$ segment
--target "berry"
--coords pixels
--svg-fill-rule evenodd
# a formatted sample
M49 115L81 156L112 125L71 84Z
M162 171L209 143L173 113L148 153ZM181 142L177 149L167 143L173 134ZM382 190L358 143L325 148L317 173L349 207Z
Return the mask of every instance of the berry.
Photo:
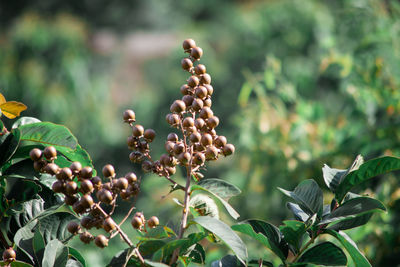
M87 180L83 180L80 185L80 191L84 194L92 193L94 189L93 184L91 181L92 180L85 179Z
M212 129L218 126L219 124L219 118L215 116L213 116L209 118L206 123L209 128Z
M35 161L33 166L35 170L35 171L40 172L41 172L43 168L47 165L47 161L46 161L42 159L41 160Z
M61 193L65 190L65 186L63 182L58 180L56 180L52 185L52 190L56 193Z
M221 148L225 146L227 142L227 140L225 136L218 136L215 140L214 142L216 146L216 147Z
M204 105L204 107L211 107L212 105L212 101L210 97L207 98L203 101Z
M182 100L185 104L187 107L191 106L194 99L194 97L190 95L184 95L182 98Z
M42 151L40 149L36 148L35 148L31 150L29 154L30 158L34 161L37 161L41 159L42 155Z
M223 154L226 156L233 154L235 152L235 148L234 145L230 144L226 144L225 146L224 144L223 150Z
M82 168L79 174L79 175L81 178L85 178L88 179L92 177L93 173L93 169L91 167L87 166L83 168Z
M181 164L186 165L187 165L187 164L189 161L191 156L190 153L186 152L182 152L184 153L179 154L177 158Z
M213 116L213 111L208 107L203 107L200 111L200 115L199 113L200 118L205 119L207 119Z
M194 125L194 119L191 117L187 117L183 120L183 124L182 122L184 128L186 128L193 127Z
M175 114L169 114L168 121L169 124L173 126L175 126L175 125L179 124L179 115Z
M93 197L92 199L91 195L87 194L85 195L83 195L80 200L80 205L85 209L89 208L94 204Z
M189 70L193 67L193 62L188 58L184 58L183 60L182 58L181 65L183 69L188 71Z
M211 135L207 133L206 133L202 135L201 139L201 143L204 147L208 146L212 144L213 139Z
M94 187L99 187L101 185L102 181L100 177L96 176L94 177L93 178L92 176L91 181Z
M198 165L202 165L205 161L205 157L204 153L195 153L194 155L193 162Z
M206 74L202 74L200 77L200 83L205 84L211 84L211 76L209 74L205 73Z
M144 138L145 138L147 142L152 142L154 139L156 135L156 132L152 129L146 129L144 133Z
M88 244L94 239L93 235L92 235L88 232L84 231L86 232L82 232L79 237L82 242L86 244Z
M198 117L195 121L195 127L198 129L202 129L205 125L205 121L203 119L199 118Z
M210 97L212 95L214 90L212 86L209 84L204 84L203 86L207 89L207 93Z
M182 153L185 149L185 148L184 144L180 143L176 143L173 148L173 151L175 155L178 155Z
M193 58L198 60L199 59L200 59L203 54L203 50L199 47L193 47L191 51L191 57L193 57Z
M195 73L198 75L204 74L206 73L206 69L205 65L201 64L198 64L194 69Z
M190 91L190 87L186 84L185 84L181 86L180 89L181 93L184 95L188 95L189 91Z
M79 224L77 222L73 221L72 221L70 222L69 222L67 226L67 230L72 234L74 234L74 235L78 233L80 229L81 229Z
M57 156L57 151L54 146L49 146L44 149L43 154L44 155L46 159L50 160L54 160Z
M178 140L178 135L175 133L169 133L167 137L167 140L173 142L179 141Z
M175 100L173 104L171 105L170 110L171 112L176 113L180 113L186 110L186 106L184 102L181 100ZM178 116L178 120L179 122L179 118ZM170 120L170 124L172 124L171 122Z
M130 172L126 174L125 177L130 185L131 184L138 182L137 181L137 177L135 173L131 172Z
M129 147L135 147L137 144L137 138L133 136L128 136L127 141L128 148Z
M192 88L196 87L200 82L199 78L196 76L191 76L187 81L188 86Z
M66 182L65 190L67 195L73 195L77 193L78 189L76 182L72 181L71 181L67 183Z
M96 235L95 242L96 246L100 247L101 248L107 247L108 245L108 239L103 235L98 235L97 237Z
M105 178L106 177L113 177L115 176L115 172L114 167L110 164L108 164L103 167L102 172Z
M93 219L91 217L87 216L86 216L82 218L80 222L81 226L85 228L86 229L91 229L93 226Z
M192 105L193 110L197 112L198 111L202 109L204 105L203 101L201 99L197 98L196 97L193 101L191 107Z
M143 222L140 217L134 216L132 219L131 223L133 227L133 228L138 229L143 225Z
M145 160L142 164L142 169L146 172L150 172L152 170L152 166L153 166L151 162L147 160Z
M190 136L189 138L192 143L196 143L200 141L201 139L201 134L197 132L193 132Z
M72 206L74 204L78 201L78 198L75 196L66 195L64 200L65 204Z
M106 232L110 232L116 229L116 226L114 221L110 218L106 218L103 222L103 228Z
M53 163L48 163L44 168L44 172L49 174L52 175L56 175L59 171L60 169L57 164Z
M118 179L115 184L117 188L121 190L126 189L127 189L127 188L129 184L128 179L124 178L126 177L122 177Z
M185 40L184 40L182 45L184 50L186 51L192 48L196 47L195 41L192 39L187 39Z
M207 147L205 154L206 159L209 160L215 160L217 158L218 154L218 150L217 148L213 146L208 146L210 147Z
M148 221L148 223L147 221L149 227L152 228L157 227L155 226L159 225L159 220L156 216L152 216Z
M105 189L100 189L102 190L98 191L97 196L98 194L98 199L102 202L107 203L105 204L109 204L111 203L113 199L113 195L112 194L109 190Z
M203 86L198 86L195 91L196 97L201 98L199 99L203 99L207 96L207 92L208 92L206 88Z
M70 180L73 174L70 168L66 167L65 167L61 169L57 175L56 174L57 179L62 180Z
M9 248L5 250L4 251L2 257L3 255L3 261L7 263L8 263L12 262L16 260L16 253L12 247Z
M81 163L79 162L73 162L70 166L70 168L72 172L72 173L77 174L81 171L82 167Z
M135 112L132 110L129 109L124 111L123 116L124 122L129 123L135 122Z
M133 136L137 137L141 137L143 135L144 131L144 127L141 125L136 125L132 127L132 130Z

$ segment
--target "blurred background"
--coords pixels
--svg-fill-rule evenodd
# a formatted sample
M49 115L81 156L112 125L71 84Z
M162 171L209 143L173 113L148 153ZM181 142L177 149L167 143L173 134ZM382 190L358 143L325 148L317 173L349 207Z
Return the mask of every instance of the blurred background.
M180 68L180 60L184 56L181 46L183 39L193 38L204 51L202 62L212 76L214 89L213 110L221 121L216 133L226 136L236 147L235 156L209 163L205 177L226 179L244 191L230 202L241 214L240 220L257 218L277 224L292 217L284 207L287 200L275 187L291 190L302 180L313 178L324 188L321 169L324 163L335 168L347 168L359 153L366 159L383 155L400 156L400 2L388 0L310 0L306 1L284 0L219 0L189 1L167 0L93 1L15 0L0 2L0 91L9 100L21 101L29 107L22 115L66 125L77 136L80 143L90 154L98 171L107 163L114 164L120 176L133 169L143 178L142 190L136 206L148 216L157 215L162 223L176 229L180 215L179 207L170 199L182 197L177 193L168 195L169 185L166 180L152 175L144 175L138 166L129 162L126 140L131 131L122 121L122 112L128 108L135 110L138 123L156 130L158 137L151 148L156 157L163 153L163 143L171 129L164 119L173 100L182 98L179 89L189 76ZM377 197L388 207L388 213L374 216L371 223L349 233L374 266L398 266L400 262L400 175L387 175L355 189L356 192ZM115 238L112 245L103 251L76 241L73 245L83 251L90 266L104 266L125 245ZM248 246L250 255L272 257L255 242L243 237ZM208 263L227 252L223 246L209 246ZM221 218L230 224L234 223L221 206ZM123 215L127 207L121 205L119 217ZM332 197L326 190L325 201ZM183 182L179 172L176 179Z

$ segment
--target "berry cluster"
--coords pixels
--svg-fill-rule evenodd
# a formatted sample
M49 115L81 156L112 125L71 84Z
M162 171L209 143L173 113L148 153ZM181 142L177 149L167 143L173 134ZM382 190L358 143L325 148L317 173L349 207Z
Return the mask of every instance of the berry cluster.
M215 129L219 124L220 120L213 112L211 108L212 104L211 97L214 91L211 82L211 77L206 71L205 65L201 64L194 65L203 56L203 50L195 44L194 40L188 39L183 42L183 50L190 55L182 59L181 64L182 68L191 74L186 83L181 86L180 90L183 95L182 99L175 100L170 107L170 113L166 117L167 123L181 131L182 139L175 133L168 134L165 144L166 153L162 155L159 160L153 161L149 153L149 143L152 142L156 135L153 129L144 130L143 126L135 123L135 112L127 109L124 113L124 121L132 126L132 135L128 137L127 141L129 149L133 150L129 157L132 162L141 162L143 170L147 172L151 171L161 176L169 177L176 172L176 166L178 165L190 168L192 173L199 179L203 176L196 171L206 163L204 162L218 159L219 155L227 156L233 154L235 149L232 144L228 144L225 136L219 136Z
M116 178L116 174L113 166L108 164L103 167L102 172L106 182L98 176L93 176L93 169L87 166L83 168L80 162L74 162L68 167L61 168L53 162L57 157L57 152L55 148L51 146L42 151L36 147L30 152L30 156L34 163L35 170L55 176L57 180L53 183L52 188L55 193L61 193L65 196L64 200L65 204L70 205L77 214L81 215L86 214L83 218L82 216L80 224L72 220L68 225L68 231L73 234L80 234L80 240L87 244L94 240L96 245L102 248L108 246L108 240L113 236L112 232L116 231L121 234L120 228L111 217L116 206L116 201L118 196L123 200L127 200L132 197L136 197L140 191L140 182L135 173L131 172L127 173L124 177ZM143 230L145 219L142 213L137 212L132 221L132 226L136 229ZM82 228L89 230L94 227L101 228L110 234L109 238L99 234L95 237L87 231L81 231ZM148 227L154 227L158 225L158 219L153 216L148 221ZM111 211L108 213L103 210L102 206L111 206ZM139 226L136 219L139 214L141 219L141 223Z

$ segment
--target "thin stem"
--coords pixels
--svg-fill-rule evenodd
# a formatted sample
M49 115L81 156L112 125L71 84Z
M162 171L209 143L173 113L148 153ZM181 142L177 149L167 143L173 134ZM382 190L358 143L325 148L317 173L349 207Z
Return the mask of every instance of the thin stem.
M315 240L318 235L317 233L316 235L311 238L300 250L299 252L295 257L292 262L296 262L297 260L306 249L313 243L314 243Z

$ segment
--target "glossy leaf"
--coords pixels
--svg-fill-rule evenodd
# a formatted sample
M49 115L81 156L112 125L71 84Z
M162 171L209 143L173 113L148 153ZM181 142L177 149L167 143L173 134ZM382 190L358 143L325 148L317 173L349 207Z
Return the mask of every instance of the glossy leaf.
M354 218L358 216L364 215L365 213L378 211L381 210L386 211L385 206L379 201L375 199L367 197L358 197L349 200L341 205L322 220L319 225L342 221L346 219Z
M304 223L300 221L296 221L286 220L287 221L283 221L284 225L279 226L279 228L285 240L295 248L295 252L298 252L300 248L301 244L302 238L307 229L305 224Z
M355 218L345 219L339 222L329 226L328 229L336 230L337 231L341 230L345 230L353 228L364 225L365 224L370 220L373 214L373 212L370 212L356 217Z
M287 205L288 209L290 209L293 213L296 219L304 222L308 220L310 216L305 212L301 209L299 205L291 202L288 202Z
M206 255L206 253L203 247L198 243L197 243L190 252L188 257L193 259L191 260L196 263L203 264L205 263Z
M76 219L73 215L63 212L58 212L45 217L44 217L39 220L39 229L42 234L44 239L46 243L48 243L55 239L64 240L72 235L67 231L67 225L70 221Z
M302 210L306 212L307 214L312 215L316 213L322 216L323 200L323 193L316 182L313 180L309 179L302 182L292 191L288 191L281 188L277 188L282 192L293 199L300 206Z
M32 241L32 245L37 262L41 262L43 257L44 250L46 245L43 238L42 233L41 235L40 231L35 231Z
M298 262L303 262L316 264L330 266L345 266L347 263L347 259L344 253L339 247L334 244L330 242L324 242L310 248L303 253Z
M70 256L71 256L75 259L84 267L87 267L86 262L84 258L78 250L72 247L68 247L68 251Z
M240 261L245 264L247 257L247 249L244 243L234 231L227 225L221 221L211 217L207 216L200 216L196 218L195 217L194 221L220 238L227 246L231 248Z
M232 229L234 230L248 235L254 238L260 242L265 246L273 251L276 255L280 257L283 262L285 261L288 254L288 246L285 240L282 239L282 235L279 229L275 226L267 222L259 220L248 220L240 224L234 225L233 224Z
M323 168L322 167L324 181L328 188L334 193L341 179L347 172L347 170L346 170L331 168L327 165L325 164Z
M345 177L343 179L338 186L335 193L335 197L340 203L348 191L354 186L360 184L365 181L374 177L393 171L400 169L400 158L386 156L384 157L378 158L370 160L364 163L356 170L350 173Z
M11 263L10 267L33 267L33 265L20 261L15 261ZM3 261L0 261L0 266L5 266L9 264Z
M331 235L337 239L348 252L349 254L352 258L356 267L371 267L371 265L364 255L359 251L356 245L353 240L352 240L343 232L339 232L332 230L325 230L325 232Z
M30 124L34 123L41 122L39 119L32 117L22 117L18 119L13 123L12 128L13 129L17 128L23 125Z
M46 245L45 249L42 263L42 267L64 266L65 266L68 260L68 248L58 240L57 241L56 239L51 241Z

